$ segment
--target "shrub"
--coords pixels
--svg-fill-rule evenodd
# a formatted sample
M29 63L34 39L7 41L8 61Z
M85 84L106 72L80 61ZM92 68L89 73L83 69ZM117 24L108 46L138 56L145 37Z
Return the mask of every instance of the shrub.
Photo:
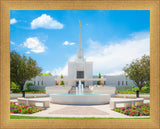
M142 89L142 92L146 93L150 93L150 82L147 82L144 87L142 87L141 91Z
M11 89L12 93L18 93L22 91L19 89Z
M150 91L149 87L145 86L144 87L143 86L141 90L145 93L149 93Z
M139 90L139 87L136 87L132 86L132 92L137 92L135 91Z
M26 84L27 88L29 86L33 86L34 84L30 82L26 83Z
M29 87L35 85L33 83L29 82L25 84L27 85L26 86L29 91Z
M16 84L13 82L10 83L10 88L13 89L14 89L18 88Z
M41 73L38 75L48 76L52 76L52 74L50 73Z
M60 85L64 85L65 84L64 81L60 81Z
M20 87L19 85L14 82L11 82L10 85L11 90L14 94L15 93L21 92Z

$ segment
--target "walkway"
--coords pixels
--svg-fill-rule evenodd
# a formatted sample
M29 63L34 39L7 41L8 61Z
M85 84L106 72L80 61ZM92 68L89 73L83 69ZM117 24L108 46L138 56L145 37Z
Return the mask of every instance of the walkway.
M41 111L33 114L14 114L12 115L30 116L47 117L91 117L108 118L106 117L112 118L139 118L139 117L140 116L134 117L128 116L111 110L109 104L101 105L66 105L54 104L50 103L50 108L49 108L46 110ZM117 104L118 107L122 107L125 105L121 104ZM120 100L120 98L111 98L111 100L116 100L116 99ZM150 101L148 100L144 100L144 103L148 103ZM18 100L10 100L15 102ZM143 116L144 117L149 117L147 116ZM142 116L141 116L140 118L142 118ZM50 98L45 98L48 99Z

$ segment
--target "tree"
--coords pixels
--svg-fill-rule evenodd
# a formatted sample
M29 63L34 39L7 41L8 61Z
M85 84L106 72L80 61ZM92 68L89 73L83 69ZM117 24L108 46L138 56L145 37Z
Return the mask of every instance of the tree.
M10 70L11 74L10 72L11 81L18 83L20 85L20 89L23 90L24 85L27 80L30 80L35 77L41 72L41 68L37 66L37 65L36 61L31 58L30 56L28 60L25 56L23 56L19 55L16 51L14 51L10 53Z
M60 83L60 85L64 85L65 84L63 80L61 80ZM61 79L63 79L63 75L61 73Z
M97 81L97 85L101 85L101 81ZM101 74L99 72L98 78L101 78Z
M50 73L41 73L38 75L48 76L52 76L52 74Z
M63 79L63 75L61 73L61 79Z
M147 84L150 80L150 56L147 56L145 55L140 58L142 59L135 59L137 60L130 62L132 63L128 65L128 63L123 69L126 75L126 77L128 77L135 82L135 84L139 87L140 91L142 87Z

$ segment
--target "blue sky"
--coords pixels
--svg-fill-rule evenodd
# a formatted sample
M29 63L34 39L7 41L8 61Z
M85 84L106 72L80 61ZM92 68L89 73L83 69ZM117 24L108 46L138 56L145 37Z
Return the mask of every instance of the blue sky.
M122 68L128 63L135 59L140 57L145 54L149 55L150 33L150 10L131 10L133 11L125 10L118 11L90 10L76 11L70 10L36 10L11 10L10 13L10 50L16 50L19 54L29 56L36 60L38 64L44 70L41 72L51 72L53 75L58 74L62 74L67 75L67 62L75 59L76 53L78 49L79 33L79 19L82 23L81 27L82 37L82 45L86 59L89 61L93 61L93 73L96 74L100 73L105 74L114 75L122 73Z

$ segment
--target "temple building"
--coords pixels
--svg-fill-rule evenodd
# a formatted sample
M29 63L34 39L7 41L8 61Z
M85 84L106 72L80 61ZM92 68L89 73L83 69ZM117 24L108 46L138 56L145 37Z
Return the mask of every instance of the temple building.
M81 81L84 86L87 85L92 85L93 83L92 84L93 70L93 62L87 62L85 58L84 57L84 52L82 48L82 44L81 31L81 21L80 23L80 27L79 42L79 48L77 52L77 57L75 61L73 62L68 62L68 79L70 80L68 84L69 85L78 85L79 80L81 80Z
M68 76L64 76L64 78L62 78L59 76L38 76L32 79L30 82L34 83L34 85L49 86L56 85L55 82L65 81L65 86L73 87L71 86L77 86L79 82L79 80L81 81L84 87L92 85L97 85L97 81L99 81L103 82L104 85L115 86L130 86L134 85L133 81L128 78L125 77L125 75L121 75L113 76L102 75L102 78L98 78L98 76L93 75L93 62L87 62L84 56L84 52L82 48L81 28L81 23L80 21L80 26L79 43L79 47L77 52L77 56L75 60L76 61L68 62Z

